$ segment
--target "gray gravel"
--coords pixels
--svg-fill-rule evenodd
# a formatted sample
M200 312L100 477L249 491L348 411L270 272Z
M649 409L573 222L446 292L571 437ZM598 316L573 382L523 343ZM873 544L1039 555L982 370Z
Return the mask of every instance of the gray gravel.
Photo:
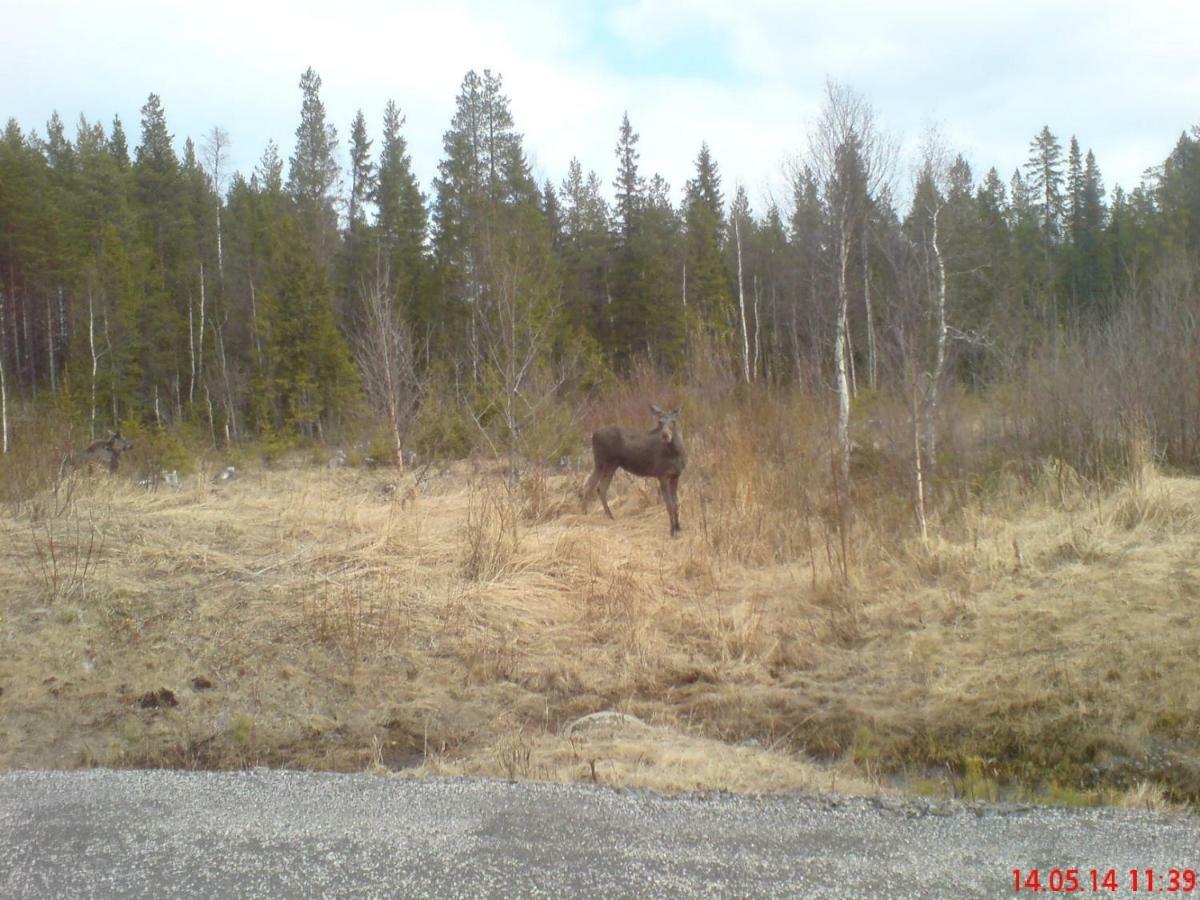
M1131 888L1128 869L1153 869L1160 880L1171 867L1200 868L1200 820L1131 810L991 807L806 795L752 798L720 794L671 798L647 792L465 780L424 780L260 770L242 773L93 770L84 772L0 772L0 897L54 897L616 897L620 896L1013 897L1012 869L1079 867L1085 893L1090 893L1088 869L1116 869L1124 895Z

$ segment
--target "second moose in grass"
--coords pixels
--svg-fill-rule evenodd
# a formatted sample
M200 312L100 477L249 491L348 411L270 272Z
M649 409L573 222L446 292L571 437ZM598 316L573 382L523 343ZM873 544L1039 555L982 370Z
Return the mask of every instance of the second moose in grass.
M607 502L607 489L617 469L622 468L636 476L657 478L664 503L668 512L671 536L675 537L681 529L678 508L678 481L688 461L677 409L667 412L652 404L650 408L657 420L655 428L648 433L630 431L617 426L607 426L594 432L592 438L594 469L583 491L584 512L592 492L597 491L607 516L614 518Z

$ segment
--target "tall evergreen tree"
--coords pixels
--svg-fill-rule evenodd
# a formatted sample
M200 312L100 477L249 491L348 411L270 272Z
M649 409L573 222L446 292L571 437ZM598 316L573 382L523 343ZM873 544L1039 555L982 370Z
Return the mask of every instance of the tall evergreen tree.
M641 286L644 296L639 336L649 358L662 365L675 368L682 363L686 347L686 325L679 281L682 270L682 223L670 199L670 186L660 175L656 174L648 181L638 234L640 246L638 254L643 263Z
M351 126L350 139L350 188L347 213L348 233L353 233L358 227L366 224L367 218L366 204L374 192L376 171L370 156L372 141L368 138L365 116L360 108L356 114Z
M615 196L613 212L615 241L604 344L617 368L628 367L634 355L644 348L643 330L649 317L647 293L644 289L646 254L646 247L643 241L643 220L646 203L646 185L639 171L639 153L637 146L641 136L633 130L627 112L621 122L616 148L617 170L613 185Z
M1025 165L1026 179L1034 208L1038 215L1042 237L1047 246L1057 243L1061 236L1064 206L1061 144L1046 126L1030 143L1030 155Z
M720 176L707 144L703 142L695 163L695 177L686 183L685 212L689 304L692 320L690 324L717 334L729 335L734 325L729 274L722 258L724 238L724 200L720 187Z
M448 344L479 378L488 370L503 380L507 414L524 386L511 367L518 345L538 356L549 346L547 291L557 291L557 274L550 271L549 235L539 205L540 194L531 175L500 77L485 70L482 77L472 71L464 79L451 125L443 139L446 156L435 179L434 248L442 284L444 303L439 311ZM528 280L537 270L546 280L537 286Z
M122 123L119 116L114 116L108 144L109 151L121 170L129 168L130 162L127 140Z
M614 220L622 245L629 245L632 241L638 222L638 217L644 198L645 186L638 169L640 151L636 148L641 136L633 131L627 111L623 116L616 148L617 162L617 174L613 185L615 192Z
M573 157L568 166L568 174L561 187L563 244L561 252L564 268L564 304L569 321L573 327L592 336L598 342L604 345L611 328L610 309L613 241L609 228L609 211L598 176L591 171L585 180L579 159Z
M376 210L375 225L380 254L388 267L388 280L412 324L427 332L432 326L431 290L426 253L427 212L425 198L418 186L401 129L405 120L394 102L389 100L385 108L379 163L372 197Z
M341 176L335 154L338 143L336 127L327 122L324 105L320 98L321 79L311 67L302 74L299 85L303 96L300 123L295 131L296 145L290 160L287 189L296 204L303 227L303 236L318 262L328 272L332 263L337 241L337 209Z
M350 132L350 183L348 195L346 226L339 256L338 318L345 323L353 317L349 311L359 309L360 296L373 276L375 268L375 255L370 243L368 232L367 206L374 193L376 170L371 158L372 141L368 137L365 116L360 108L353 119Z

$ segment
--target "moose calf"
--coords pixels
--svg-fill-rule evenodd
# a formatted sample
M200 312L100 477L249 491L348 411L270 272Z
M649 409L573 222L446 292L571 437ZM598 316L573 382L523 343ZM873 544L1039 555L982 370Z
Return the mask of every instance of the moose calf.
M658 422L650 433L633 432L616 426L607 426L594 432L592 438L594 469L583 491L582 503L585 512L592 490L597 491L607 516L613 518L606 496L610 482L619 467L634 475L658 479L663 500L668 512L671 536L675 537L680 530L677 489L679 479L686 465L687 457L679 420L679 408L666 413L655 405L650 408Z

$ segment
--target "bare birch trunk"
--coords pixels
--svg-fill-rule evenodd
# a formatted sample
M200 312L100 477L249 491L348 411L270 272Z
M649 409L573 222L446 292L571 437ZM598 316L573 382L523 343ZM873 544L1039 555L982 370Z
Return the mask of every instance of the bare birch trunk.
M754 274L754 290L753 321L754 330L753 343L753 364L752 369L755 378L759 372L760 346L760 298L758 274Z
M419 389L415 373L411 338L398 313L390 289L387 271L377 274L375 283L364 289L362 299L363 322L359 332L355 353L368 395L382 411L387 419L394 461L398 469L404 469L402 437L414 396Z
M864 299L867 334L867 378L869 387L873 390L877 387L877 343L870 289L870 275L865 230L861 249L864 292Z
M4 364L6 348L6 333L5 296L3 290L0 290L0 453L7 454L9 450L9 434L7 384Z
M206 404L207 416L210 429L210 438L213 448L217 447L214 410L210 392L206 382L203 386Z
M116 385L116 373L110 365L110 372L109 376L112 413L112 422L115 427L119 421L119 412ZM109 354L111 361L112 357L112 346L108 326L107 311L103 316L103 324L105 344L105 353Z
M835 377L838 406L837 429L838 457L838 483L837 488L841 537L843 552L843 577L848 575L849 562L846 553L850 516L849 505L850 451L849 424L850 408L850 381L848 361L848 301L847 274L849 247L844 224L839 249L839 266L837 276L838 304L834 340Z
M55 340L53 306L49 302L46 309L47 319L47 343L50 380L52 396L57 396L57 380L55 350ZM61 285L58 289L59 304L62 305L62 288Z
M218 283L219 295L221 285L223 285L223 249L221 219L221 201L218 196L218 203L216 213L216 229L218 272Z
M0 454L7 454L9 450L9 432L7 386L4 364L4 346L3 335L0 333ZM3 326L2 305L2 299L0 299L0 330Z
M223 402L225 409L223 429L227 447L236 437L236 423L234 419L234 409L232 389L229 378L227 358L225 352L222 328L214 325L215 341L221 371Z
M27 289L24 294L22 306L22 320L26 358L29 368L32 396L36 400L38 383L35 348L30 335L29 312L29 293Z
M97 351L95 331L95 320L92 287L89 283L88 292L88 321L89 345L92 361L90 396L90 439L96 439L96 421L97 413L96 402L99 355Z
M256 295L253 277L249 278L249 287L251 303L251 323L256 354L259 369L261 370L263 366L263 357L260 333L258 322L256 299Z
M939 390L945 363L947 334L948 330L946 316L946 273L939 245L938 220L942 207L933 211L930 245L934 263L935 288L934 299L936 328L935 343L935 359L924 406L925 453L929 470L932 474L936 449L936 424L939 402Z
M914 508L923 544L928 542L928 534L924 485L924 468L922 456L920 418L919 377L914 355L910 373L911 387L910 399L913 443L914 487Z
M189 409L194 403L194 391L196 380L196 359L195 348L194 315L191 301L189 296L188 311L189 343L189 380L188 401Z
M199 318L199 327L197 339L197 376L202 382L204 379L204 340L206 316L206 286L204 265L201 260L199 267L200 287Z
M738 289L740 320L743 350L744 378L747 383L751 381L749 341L747 324L743 272L742 249L740 237L740 227L736 216L734 216L734 225L738 272Z
M58 337L69 349L70 343L70 337L68 330L63 292L60 289L58 300L59 300L58 317Z
M798 385L803 384L802 371L802 361L800 348L798 323L799 313L799 303L793 302L792 306L791 329L794 371L796 379Z
M849 388L849 395L851 399L857 398L857 376L852 338L852 335L847 324L845 328L844 335L846 357L848 370Z

